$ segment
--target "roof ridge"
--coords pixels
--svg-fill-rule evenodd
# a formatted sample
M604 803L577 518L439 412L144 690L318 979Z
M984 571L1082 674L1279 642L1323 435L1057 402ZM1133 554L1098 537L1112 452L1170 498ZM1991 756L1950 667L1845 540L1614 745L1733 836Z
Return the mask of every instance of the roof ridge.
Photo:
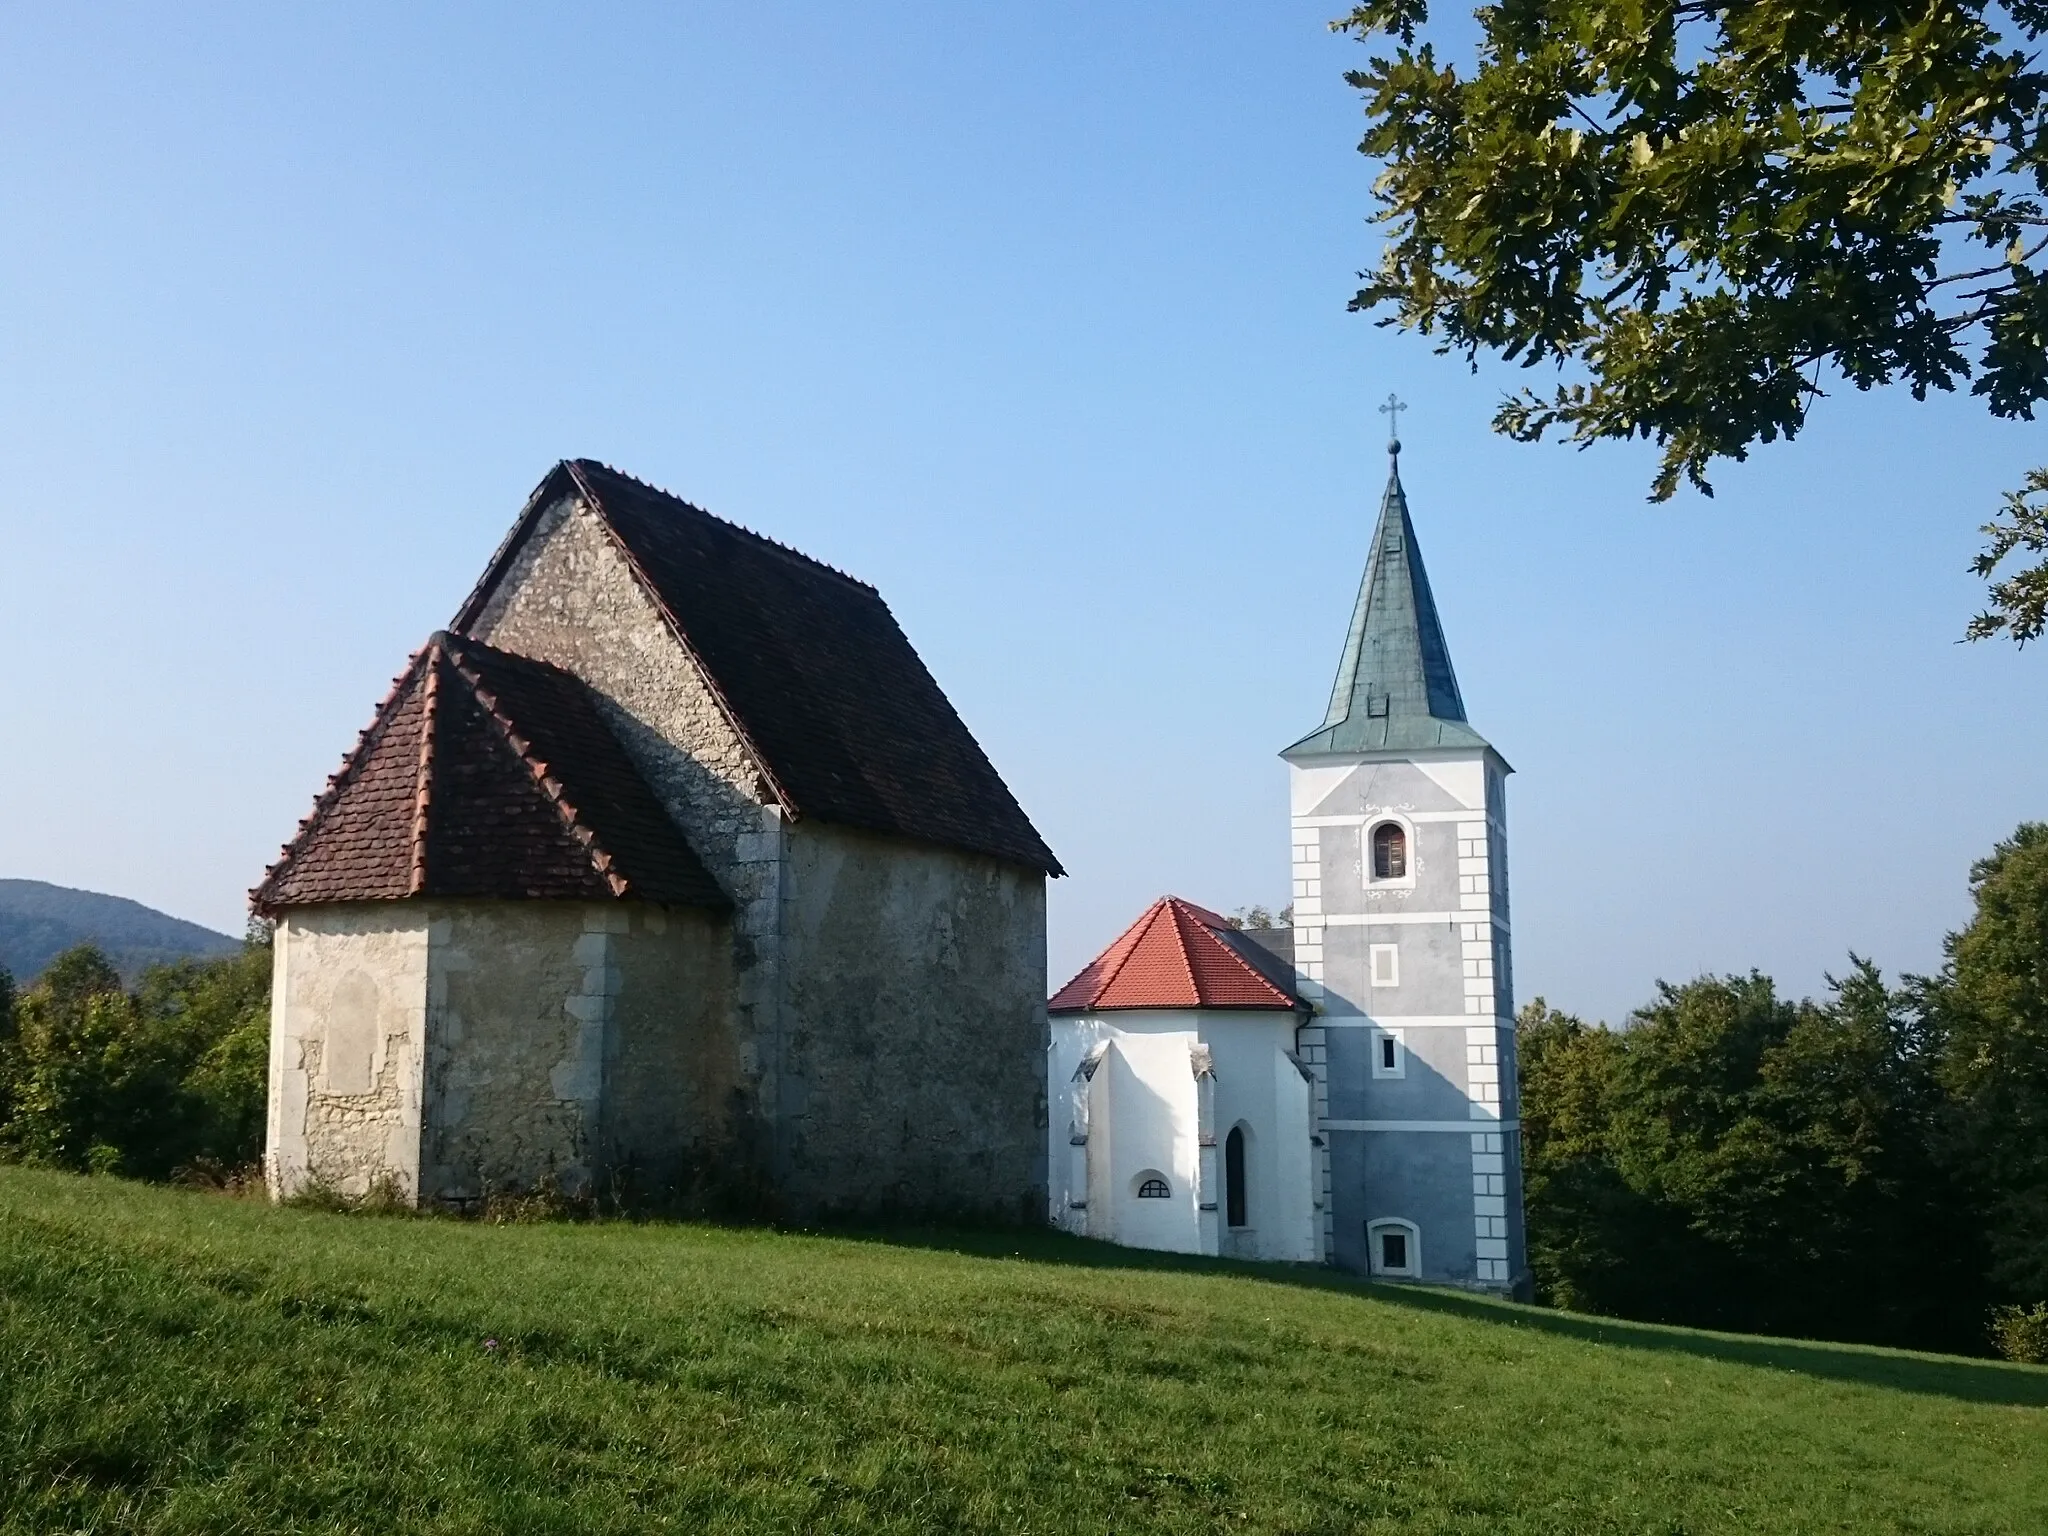
M1097 999L1113 986L1150 932L1166 899L1162 897L1149 906L1112 944L1106 953L1116 955L1112 966L1099 978L1093 994Z
M1097 977L1097 983L1092 990L1092 997L1099 997L1114 981L1128 963L1147 929L1148 921L1169 898L1162 897L1155 900L1102 951L1090 960L1052 995L1056 997L1075 985L1094 968L1115 955L1114 968Z
M596 461L561 461L556 470L567 473L578 494L587 498L602 530L640 588L696 669L697 675L752 760L755 769L781 806L796 820L804 814L769 761L739 710L735 707L660 586L605 511L602 499L584 476L579 466ZM723 521L708 513L702 514L713 521ZM640 485L628 475L619 476ZM600 464L609 473L620 473Z
M1232 928L1226 920L1212 912L1205 915L1215 919L1215 925L1202 921L1210 942L1248 976L1277 996L1286 997L1273 981L1252 965L1229 943L1214 930L1218 927L1240 933L1241 929ZM1173 899L1200 920L1206 910L1178 898ZM1294 999L1286 998L1291 1005Z
M1211 909L1205 908L1184 898L1172 897L1170 899L1194 914L1203 925L1211 928L1232 926L1229 920Z
M421 740L416 768L414 807L407 893L417 896L425 887L429 821L432 796L432 777L435 759L434 736L439 700L440 659L446 654L439 634L431 638L427 647L423 687Z
M582 490L601 504L601 498L580 472L586 467L593 467L654 495L676 503L694 513L761 544L778 554L841 580L878 597L880 592L875 586L792 546L717 514L677 494L599 460L580 458L564 461Z
M1190 992L1198 1007L1202 1002L1202 985L1196 974L1191 949L1195 937L1184 927L1184 919L1192 916L1191 905L1169 895L1163 900L1173 919L1178 957L1186 976Z
M281 846L278 858L267 868L261 881L247 893L252 906L260 911L264 892L276 883L324 817L328 814L389 726L393 707L421 666L430 646L423 646L410 655L406 665L394 679L377 706L369 723L359 732L356 742L345 752L340 767L328 777L311 810L300 821L292 837Z
M619 871L613 858L567 796L565 786L551 773L548 764L534 755L531 744L501 707L497 695L461 654L458 645L444 633L435 639L446 642L444 651L504 740L526 768L536 786L551 803L570 835L582 848L615 897L628 895L632 883Z

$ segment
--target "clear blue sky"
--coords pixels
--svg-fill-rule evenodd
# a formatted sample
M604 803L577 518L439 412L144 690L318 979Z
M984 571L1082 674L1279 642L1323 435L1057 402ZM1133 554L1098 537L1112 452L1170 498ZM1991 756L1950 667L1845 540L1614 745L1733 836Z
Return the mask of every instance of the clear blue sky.
M1967 908L1966 868L2021 819L2044 816L2044 651L1954 643L1980 592L1965 568L1998 491L2047 454L2040 429L1993 424L1967 400L1833 399L1808 436L1720 475L1719 498L1645 507L1648 449L1516 447L1487 432L1506 371L1466 369L1344 311L1373 251L1356 100L1339 78L1360 50L1323 29L1337 2L933 4L13 6L0 21L0 424L11 480L0 515L0 873L117 892L224 929L412 648L449 617L530 488L557 457L594 455L874 581L1071 873L1051 894L1055 985L1162 891L1225 908L1286 899L1284 745L1319 722L1384 473L1378 398L1407 398L1405 479L1473 720L1509 757L1518 982L1523 996L1616 1018L1664 978L1758 966L1806 992L1854 946L1890 969L1930 967Z

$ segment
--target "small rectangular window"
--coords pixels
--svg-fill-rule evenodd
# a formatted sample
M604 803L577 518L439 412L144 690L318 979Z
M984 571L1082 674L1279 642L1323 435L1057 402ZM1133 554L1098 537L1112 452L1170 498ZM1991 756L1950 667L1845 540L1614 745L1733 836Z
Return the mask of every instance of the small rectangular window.
M1399 1033L1375 1028L1373 1032L1371 1048L1371 1070L1374 1078L1397 1078L1405 1076L1405 1045Z
M1369 957L1371 985L1376 988L1391 988L1399 985L1399 950L1396 944L1374 944L1369 946Z
M1381 1049L1381 1069L1391 1072L1396 1066L1396 1043L1391 1036L1382 1036L1379 1042Z
M1367 1228L1367 1258L1374 1274L1418 1279L1420 1273L1419 1232L1414 1223L1405 1220L1389 1218L1372 1221Z

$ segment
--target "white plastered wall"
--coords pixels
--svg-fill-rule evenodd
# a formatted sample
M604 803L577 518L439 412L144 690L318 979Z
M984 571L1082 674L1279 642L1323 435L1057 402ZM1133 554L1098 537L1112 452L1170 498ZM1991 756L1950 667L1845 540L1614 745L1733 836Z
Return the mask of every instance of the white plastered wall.
M1313 1146L1313 1088L1290 1056L1296 1019L1292 1012L1208 1010L1118 1010L1053 1017L1048 1064L1050 1218L1062 1229L1129 1245L1271 1260L1314 1261L1320 1257L1319 1166ZM1224 1226L1223 1145L1233 1126L1247 1129L1247 1224L1234 1232ZM1134 1180L1149 1168L1169 1176L1173 1200L1137 1200Z
M266 1179L274 1197L283 1198L314 1182L359 1195L380 1178L389 1178L407 1198L417 1192L420 1167L422 1087L430 944L424 913L379 902L294 909L279 920L274 941Z
M1213 1252L1203 1241L1200 1180L1201 1166L1199 1084L1194 1071L1194 1053L1200 1042L1192 1032L1175 1032L1145 1035L1116 1035L1091 1083L1091 1135L1088 1158L1090 1234L1129 1246L1190 1253ZM1166 1178L1172 1193L1167 1199L1137 1197L1142 1179L1154 1173Z

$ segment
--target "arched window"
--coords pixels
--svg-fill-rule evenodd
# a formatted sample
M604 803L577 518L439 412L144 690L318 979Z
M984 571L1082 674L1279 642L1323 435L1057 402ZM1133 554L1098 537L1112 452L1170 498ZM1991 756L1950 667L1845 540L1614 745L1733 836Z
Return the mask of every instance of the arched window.
M1141 1179L1137 1189L1137 1197L1143 1199L1171 1199L1171 1187L1163 1177L1153 1175Z
M1371 835L1371 858L1373 877L1377 880L1405 879L1407 875L1408 850L1405 830L1398 823L1386 822L1375 827Z
M1245 1154L1245 1137L1242 1127L1233 1127L1225 1139L1225 1183L1227 1224L1232 1227L1243 1227L1248 1225Z

